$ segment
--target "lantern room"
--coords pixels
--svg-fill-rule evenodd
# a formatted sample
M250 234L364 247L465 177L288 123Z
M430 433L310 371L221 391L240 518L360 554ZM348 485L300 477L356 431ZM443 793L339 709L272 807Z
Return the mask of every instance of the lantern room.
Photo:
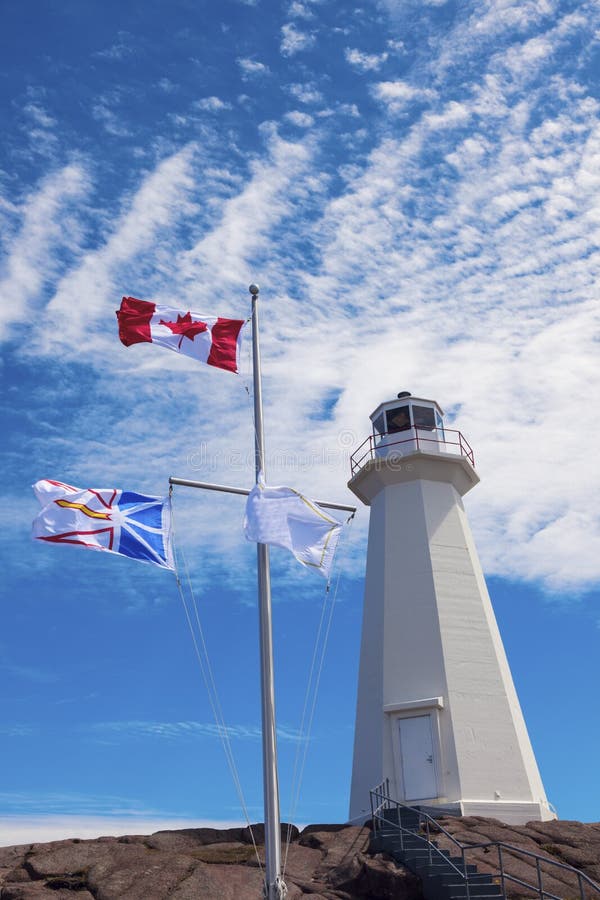
M462 495L480 480L475 472L473 451L461 432L445 427L443 411L436 401L412 396L408 391L402 391L395 400L381 403L371 415L372 431L350 457L351 475L349 486L365 504L370 504L370 495L364 489L368 483L375 488L369 473L376 472L377 490L390 480L408 480L419 477L428 479L447 478L445 462L453 460L453 480L457 491Z
M391 449L404 455L419 448L424 451L437 452L445 442L443 415L443 411L435 401L413 397L407 390L398 394L396 400L381 403L370 416L373 427L373 443L376 449L377 455L386 455Z

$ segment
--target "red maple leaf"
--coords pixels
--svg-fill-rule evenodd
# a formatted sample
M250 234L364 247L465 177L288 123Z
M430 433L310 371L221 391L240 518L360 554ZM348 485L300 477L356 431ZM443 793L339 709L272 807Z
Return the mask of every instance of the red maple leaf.
M160 324L169 328L173 334L181 334L181 338L177 347L181 347L184 336L193 341L196 335L207 330L207 324L199 320L194 321L191 316L190 310L184 315L177 314L177 322L170 322L160 319Z

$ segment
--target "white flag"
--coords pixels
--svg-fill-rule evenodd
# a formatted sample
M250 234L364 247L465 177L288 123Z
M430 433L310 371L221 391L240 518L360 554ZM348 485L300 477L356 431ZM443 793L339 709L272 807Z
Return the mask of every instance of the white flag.
M328 579L342 526L342 523L327 513L315 503L291 488L266 486L260 479L248 496L244 526L245 538L250 541L278 546L289 549L301 564L317 570Z

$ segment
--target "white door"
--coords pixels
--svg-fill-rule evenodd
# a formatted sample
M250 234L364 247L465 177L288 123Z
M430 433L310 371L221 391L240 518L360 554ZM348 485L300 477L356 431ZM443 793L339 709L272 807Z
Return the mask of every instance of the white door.
M438 795L433 752L433 745L431 725L431 719L429 715L425 715L398 719L400 751L404 788L404 799L408 801L434 798Z

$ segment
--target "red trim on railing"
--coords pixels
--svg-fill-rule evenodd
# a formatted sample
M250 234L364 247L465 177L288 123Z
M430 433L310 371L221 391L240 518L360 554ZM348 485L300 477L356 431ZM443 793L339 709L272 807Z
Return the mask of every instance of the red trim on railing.
M392 447L397 447L401 450L403 444L412 444L413 448L410 453L417 451L422 452L447 453L466 457L474 468L474 452L460 431L446 428L442 429L426 429L411 427L405 431L399 432L389 432L378 435L369 435L351 456L350 460L352 477L369 461L378 457L384 459L384 455L381 451L385 449L387 454ZM453 435L454 439L449 440L447 435ZM436 435L428 438L424 435Z

